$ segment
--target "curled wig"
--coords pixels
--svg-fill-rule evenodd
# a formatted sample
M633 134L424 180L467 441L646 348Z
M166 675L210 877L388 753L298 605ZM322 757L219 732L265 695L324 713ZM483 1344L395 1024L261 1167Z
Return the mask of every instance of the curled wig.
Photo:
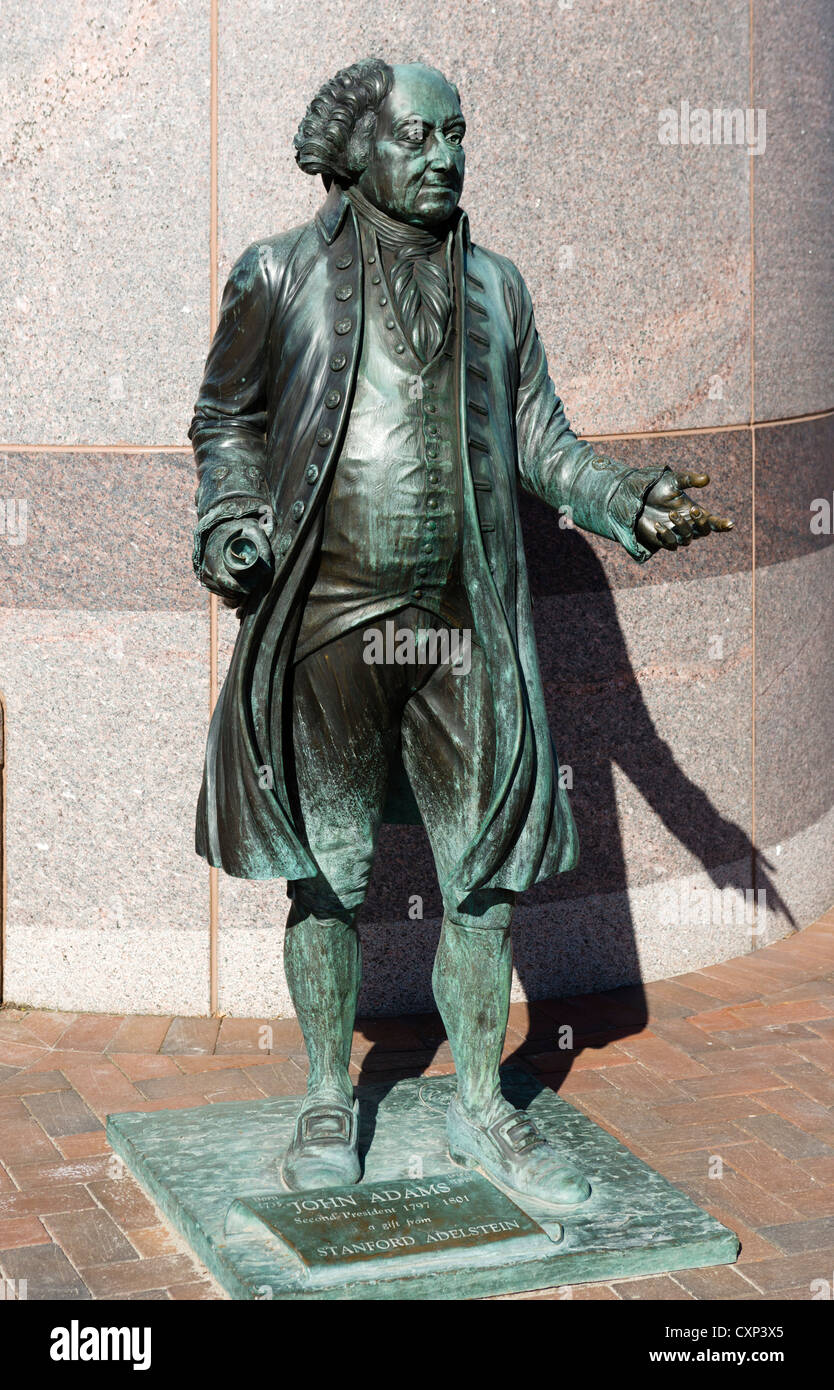
M311 101L294 139L296 161L304 172L311 175L320 174L328 188L334 179L348 184L362 171L367 155L367 141L374 128L377 111L393 85L393 69L381 59L364 59L344 68L322 86Z

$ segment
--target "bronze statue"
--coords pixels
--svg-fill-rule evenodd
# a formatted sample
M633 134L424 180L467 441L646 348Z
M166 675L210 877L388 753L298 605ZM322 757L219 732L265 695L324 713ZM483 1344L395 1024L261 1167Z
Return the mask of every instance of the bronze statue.
M422 821L429 836L443 896L444 916L432 983L454 1056L458 1088L447 1118L450 1155L514 1192L556 1205L584 1201L590 1185L501 1094L498 1070L508 1015L512 967L510 925L516 894L577 862L577 841L566 793L559 785L538 668L516 492L518 483L586 529L620 543L637 561L732 526L696 505L683 490L710 480L668 468L632 469L600 454L572 433L548 373L526 285L512 262L473 243L460 200L464 175L464 122L457 89L433 68L366 60L340 71L313 99L295 137L296 159L304 173L322 176L328 195L314 222L253 244L231 272L191 429L199 476L194 563L201 582L239 612L241 625L229 672L211 723L197 825L197 851L230 874L251 879L287 878L292 901L285 944L286 974L311 1061L308 1089L281 1175L293 1191L358 1181L357 1112L348 1065L362 958L356 925L382 821ZM449 655L459 634L466 635L466 662Z

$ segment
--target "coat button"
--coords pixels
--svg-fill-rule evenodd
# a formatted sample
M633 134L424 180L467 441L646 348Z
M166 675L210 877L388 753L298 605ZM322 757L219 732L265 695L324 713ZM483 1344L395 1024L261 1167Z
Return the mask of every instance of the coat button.
M319 445L324 447L330 444L333 438L333 431L326 427L322 427L317 431L316 440Z
M426 454L428 458L433 459L437 458L438 451L436 445L429 445L426 449Z
M278 546L279 555L285 555L289 549L291 544L291 538L288 534L284 534L280 539Z
M327 392L324 399L326 406L331 409L337 407L340 403L342 398L340 391L334 388Z
M347 358L345 354L340 352L333 355L330 360L330 366L332 371L339 371L343 370L347 362Z
M338 269L343 270L348 268L352 264L353 258L351 254L347 254L339 256L335 263Z
M353 326L353 322L351 318L345 318L336 322L334 326L336 333L341 336L350 332Z
M315 464L311 464L306 468L305 477L308 484L313 485L317 480L319 476L319 467Z
M211 476L215 481L219 481L228 476L228 467L221 466L215 468L212 472Z
M416 588L413 592L413 596L418 599L422 597L422 591L420 588Z
M352 297L353 291L352 287L346 284L338 287L335 293L336 299L343 302L348 300Z
M291 513L292 519L296 522L300 522L305 510L305 502L299 499L294 502L291 508Z

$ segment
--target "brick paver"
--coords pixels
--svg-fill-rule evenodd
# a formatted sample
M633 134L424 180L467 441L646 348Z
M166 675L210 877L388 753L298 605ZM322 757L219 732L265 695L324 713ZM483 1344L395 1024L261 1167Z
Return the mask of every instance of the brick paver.
M533 1072L738 1233L743 1248L737 1265L548 1290L513 1298L604 1300L810 1299L834 1279L834 908L813 927L748 956L668 980L587 996L512 1005L505 1057ZM169 1227L105 1142L103 1124L108 1111L183 1108L249 1097L291 1095L303 1091L307 1058L295 1019L217 1019L75 1014L10 1008L0 1011L0 1272L6 1280L26 1281L28 1299L217 1299L223 1293ZM444 1075L453 1067L441 1020L435 1015L359 1020L350 1061L355 1081L375 1081L417 1074ZM572 1029L572 1051L560 1046L566 1027Z

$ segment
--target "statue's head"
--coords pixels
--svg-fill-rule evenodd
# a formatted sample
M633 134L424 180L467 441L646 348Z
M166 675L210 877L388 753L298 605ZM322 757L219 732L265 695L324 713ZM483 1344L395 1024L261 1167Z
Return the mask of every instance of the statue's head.
M370 58L347 67L323 85L310 104L294 141L297 162L307 174L321 174L328 188L334 180L346 187L354 183L370 201L391 217L428 228L447 221L458 204L462 192L465 158L462 144L465 131L458 90L437 70L419 63L391 66Z

